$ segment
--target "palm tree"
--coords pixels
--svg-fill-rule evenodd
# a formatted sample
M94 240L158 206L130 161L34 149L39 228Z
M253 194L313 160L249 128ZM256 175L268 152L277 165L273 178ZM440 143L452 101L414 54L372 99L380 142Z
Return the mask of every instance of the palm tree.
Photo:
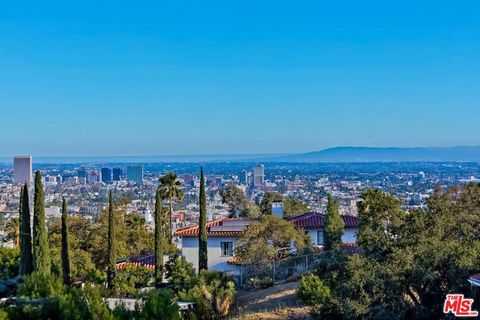
M20 236L20 219L17 217L12 217L7 223L5 228L6 234L6 238L13 241L13 244L15 248L19 246Z
M170 244L172 244L172 231L173 227L172 225L173 203L174 199L182 200L184 195L181 189L180 190L182 183L177 180L177 176L175 172L169 172L160 178L160 184L159 189L162 199L169 200L169 229L168 231Z

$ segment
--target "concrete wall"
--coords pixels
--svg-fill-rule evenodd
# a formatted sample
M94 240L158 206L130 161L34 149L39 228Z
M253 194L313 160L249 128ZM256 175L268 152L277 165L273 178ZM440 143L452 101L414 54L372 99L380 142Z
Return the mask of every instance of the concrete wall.
M221 242L233 242L233 249L235 249L236 243L237 238L233 237L209 237L207 241L208 257L208 267L210 271L214 271L231 272L235 274L238 272L238 267L235 265L229 264L226 262L234 257L231 256L222 256ZM196 270L198 271L198 237L183 237L182 242L182 253L185 257L187 261L192 263Z

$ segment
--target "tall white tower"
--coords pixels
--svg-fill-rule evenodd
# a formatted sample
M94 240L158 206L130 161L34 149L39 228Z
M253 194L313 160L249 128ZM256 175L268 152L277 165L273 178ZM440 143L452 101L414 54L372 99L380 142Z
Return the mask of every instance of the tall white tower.
M16 156L13 158L14 168L14 183L19 184L23 184L25 183L30 184L32 181L32 157L30 156Z

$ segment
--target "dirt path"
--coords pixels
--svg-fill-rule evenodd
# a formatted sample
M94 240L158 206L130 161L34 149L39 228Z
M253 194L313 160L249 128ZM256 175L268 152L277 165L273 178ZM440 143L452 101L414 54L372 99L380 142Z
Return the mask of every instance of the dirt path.
M252 290L242 290L237 292L235 305L232 311L232 315L238 315L237 319L305 319L305 315L309 313L297 298L296 293L298 286L298 282L288 282L275 285L269 288Z

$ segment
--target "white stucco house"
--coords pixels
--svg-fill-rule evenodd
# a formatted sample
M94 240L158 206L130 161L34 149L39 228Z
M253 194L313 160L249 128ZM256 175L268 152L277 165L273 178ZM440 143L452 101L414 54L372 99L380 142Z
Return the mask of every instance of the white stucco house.
M256 220L252 219L239 218L223 218L207 222L207 232L208 264L209 270L225 272L234 275L238 274L239 268L236 264L232 263L234 251L237 241L249 224ZM303 215L287 219L297 227L305 230L311 237L313 246L323 246L323 229L325 218L325 214L315 212L311 212ZM198 267L198 238L199 226L193 226L180 229L175 232L175 236L180 239L182 254L189 263L190 261L197 270ZM345 230L342 239L344 243L355 243L358 223L358 218L351 216L342 216L345 223Z
M208 268L210 271L219 271L227 273L236 274L239 272L238 266L229 262L233 257L235 247L238 239L243 233L246 227L254 220L242 218L224 218L206 222L207 232ZM198 242L199 227L197 226L183 228L176 231L174 235L181 239L181 244L182 254L189 263L190 261L197 270L198 268L198 253L199 249Z

